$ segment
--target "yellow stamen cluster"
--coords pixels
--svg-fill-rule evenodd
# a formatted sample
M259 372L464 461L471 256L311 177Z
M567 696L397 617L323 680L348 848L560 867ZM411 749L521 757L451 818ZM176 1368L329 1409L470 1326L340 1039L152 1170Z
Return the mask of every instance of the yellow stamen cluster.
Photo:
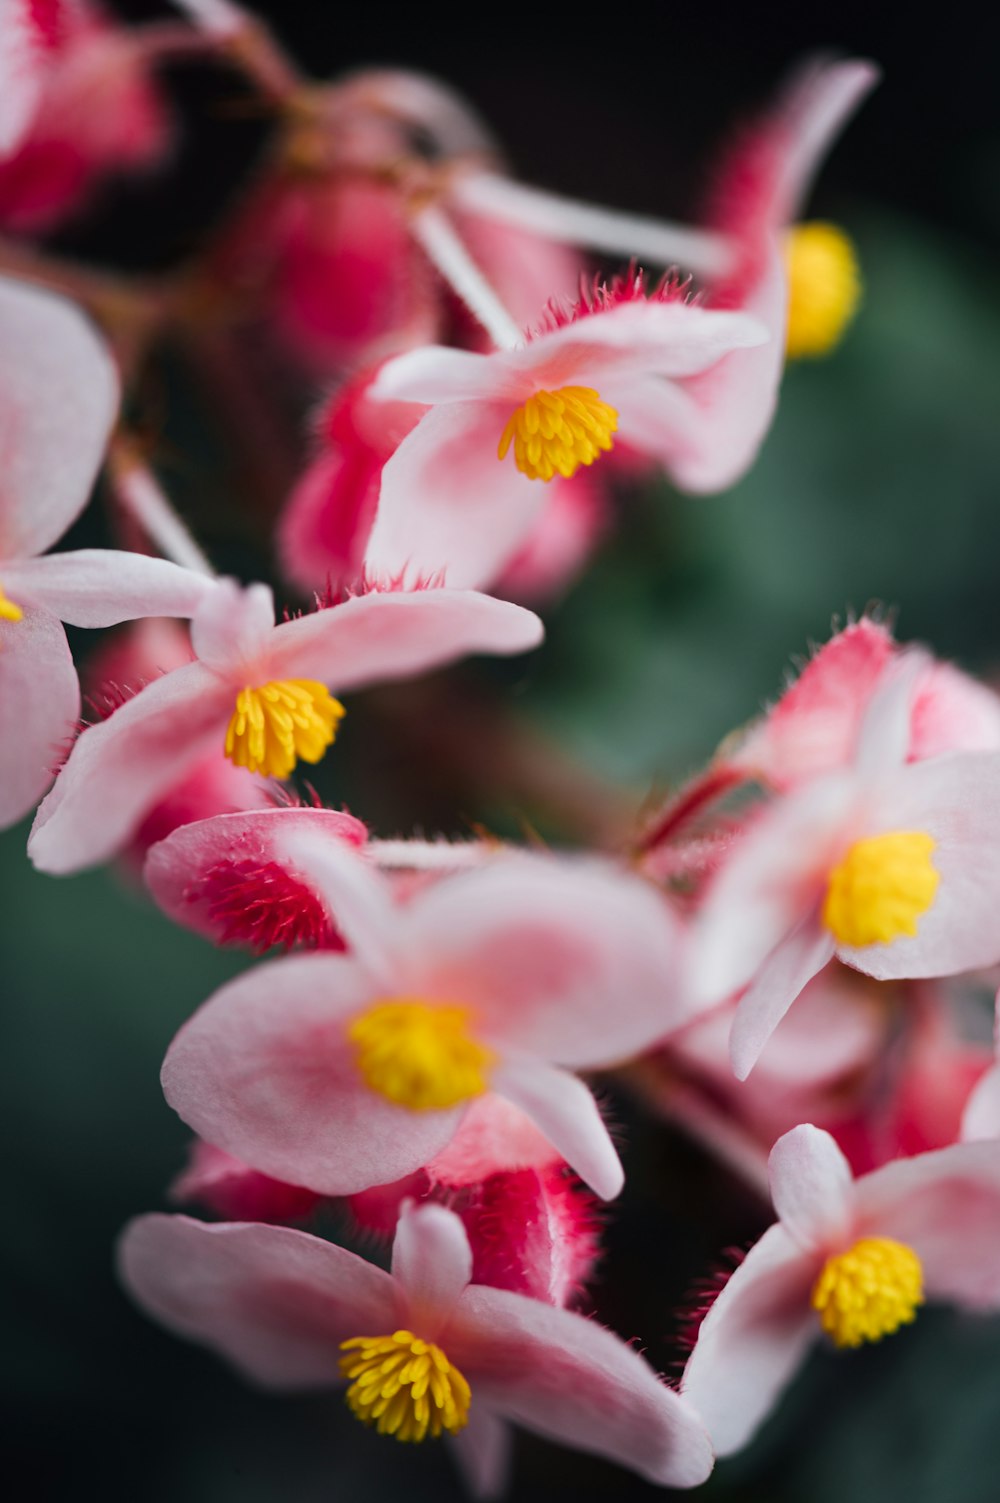
M420 1442L429 1435L438 1439L444 1430L454 1435L466 1426L472 1393L465 1378L437 1345L420 1339L408 1330L399 1330L390 1336L354 1337L341 1343L340 1373L352 1382L345 1396L351 1411L364 1423L403 1442Z
M822 357L836 347L856 311L861 295L860 277L854 248L848 236L836 226L821 222L802 223L790 231L786 243L786 260L789 282L789 298L786 349L788 359Z
M0 619L15 623L21 620L23 616L23 610L6 596L0 586Z
M838 866L831 872L822 913L823 922L840 944L856 947L891 942L902 936L916 936L918 920L932 905L941 879L930 858L937 842L926 832L891 832L859 840L851 846Z
M513 442L516 466L529 478L549 481L557 474L569 479L581 465L591 465L600 455L613 447L612 436L618 425L618 411L601 400L597 391L589 387L565 386L552 391L539 390L514 411L503 432L498 449L498 458L504 460Z
M347 1034L358 1049L358 1066L369 1087L393 1102L417 1111L447 1109L484 1093L487 1088L487 1072L494 1059L493 1052L478 1042L468 1029L468 1011L458 1006L430 1005L418 999L399 998L375 1004L351 1023Z
M299 759L314 764L321 759L334 740L344 709L323 684L312 680L282 680L242 689L237 696L236 706L228 726L225 743L225 754L235 765L263 775L283 779L290 775Z
M889 1238L876 1237L861 1239L845 1252L827 1259L812 1292L811 1302L823 1328L838 1347L857 1347L866 1342L875 1342L914 1320L917 1310L924 1302L922 1265L918 1256L909 1246Z

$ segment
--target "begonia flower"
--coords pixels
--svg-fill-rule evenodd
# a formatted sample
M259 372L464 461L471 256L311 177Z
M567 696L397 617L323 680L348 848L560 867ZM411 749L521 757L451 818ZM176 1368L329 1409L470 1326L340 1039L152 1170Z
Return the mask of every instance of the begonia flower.
M925 1300L949 1302L976 1312L1000 1311L1000 1153L995 1143L967 1143L893 1162L855 1180L843 1155L827 1132L802 1124L778 1140L769 1159L771 1193L779 1221L764 1234L729 1279L701 1323L680 1389L704 1417L718 1455L730 1454L748 1443L813 1345L826 1335L838 1349L849 1349L887 1337L915 1319Z
M0 279L0 455L3 467L0 522L0 825L11 825L35 805L52 779L52 766L80 717L79 684L62 623L94 629L149 615L190 616L212 590L211 580L165 560L109 549L46 553L84 509L118 409L118 381L114 363L101 339L72 304L35 288Z
M168 1051L161 1078L168 1101L198 1134L267 1174L337 1196L390 1182L427 1165L454 1137L470 1104L493 1091L521 1109L571 1166L604 1199L619 1193L622 1167L589 1089L569 1071L611 1065L645 1047L680 1023L686 1003L679 986L681 931L670 909L651 886L612 865L504 852L474 870L438 880L400 903L389 881L349 847L302 832L294 844L298 867L318 881L350 953L298 955L267 963L221 988L182 1029Z
M987 1140L1000 1140L1000 993L996 1005L995 1048L995 1062L983 1073L974 1086L967 1100L961 1123L961 1138L966 1141Z
M474 593L440 589L370 593L277 625L271 590L259 584L243 588L228 580L215 582L193 618L192 641L197 660L150 683L105 720L80 734L53 790L39 810L28 850L39 869L64 874L107 859L125 842L160 795L215 746L236 765L268 777L287 778L299 760L318 762L333 740L344 708L329 693L330 684L342 690L423 672L472 652L516 653L536 646L542 631L538 618L524 609Z
M508 1421L557 1441L616 1461L663 1485L695 1486L710 1474L713 1456L702 1423L690 1405L658 1379L639 1354L594 1321L511 1292L470 1283L472 1258L460 1220L443 1207L425 1206L404 1213L395 1237L391 1274L303 1231L250 1224L206 1225L183 1217L147 1216L132 1223L123 1236L119 1261L125 1285L147 1312L187 1338L215 1349L255 1382L280 1389L319 1388L347 1380L346 1404L357 1418L382 1434L413 1443L447 1434L478 1496L497 1496L507 1471Z
M771 1032L809 979L833 956L880 980L952 975L990 965L1000 959L1000 940L994 918L1000 898L1000 756L996 752L954 753L906 764L911 735L914 684L926 670L926 660L913 652L899 662L867 704L853 766L807 782L760 812L734 843L710 885L699 914L693 948L692 984L704 1001L720 1001L744 988L731 1027L731 1057L738 1078L747 1076Z
M568 478L612 448L616 435L670 468L685 443L691 406L686 384L732 351L762 343L767 333L756 320L740 312L711 312L687 300L685 289L669 282L649 296L638 277L594 298L585 295L568 315L558 314L522 345L485 354L435 347L415 350L383 364L371 387L372 398L425 404L429 409L384 466L377 514L365 558L371 576L409 576L442 570L451 584L478 588L494 580L515 555L542 509L548 480Z

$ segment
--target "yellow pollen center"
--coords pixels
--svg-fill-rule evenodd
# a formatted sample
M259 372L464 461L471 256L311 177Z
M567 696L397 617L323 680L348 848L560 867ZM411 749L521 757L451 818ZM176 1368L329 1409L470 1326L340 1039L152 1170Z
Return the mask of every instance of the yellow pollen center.
M5 620L14 623L19 622L23 616L23 610L16 604L7 598L0 586L0 620Z
M318 763L334 740L344 709L323 684L312 680L280 680L240 690L226 734L225 754L235 765L263 775L283 779L290 775L299 760Z
M447 1109L485 1093L487 1086L487 1072L494 1059L493 1052L475 1040L468 1027L468 1010L457 1006L431 1005L418 999L401 998L377 1003L353 1021L347 1034L358 1050L357 1064L368 1086L391 1101L417 1111Z
M591 465L601 453L613 449L612 436L618 427L618 412L601 400L597 391L589 387L565 386L552 391L539 390L514 411L504 429L498 448L498 459L504 460L513 442L516 466L529 478L549 481L557 474L569 479L581 465Z
M403 1442L420 1442L429 1435L438 1439L444 1430L454 1435L466 1426L471 1399L469 1383L438 1346L417 1337L408 1330L398 1330L390 1336L359 1336L341 1342L340 1374L351 1381L345 1397L350 1410L364 1423Z
M835 348L856 311L861 296L861 283L855 251L849 237L835 225L821 222L808 222L791 229L786 240L786 260L789 282L789 297L786 354L789 359L822 357Z
M864 1342L876 1342L914 1320L917 1310L924 1302L922 1267L919 1257L909 1246L889 1238L878 1237L861 1239L845 1252L827 1259L812 1291L811 1304L818 1314L822 1327L838 1347L858 1347Z
M840 944L855 947L891 942L902 936L916 936L918 918L931 907L941 879L930 858L937 842L926 832L892 832L855 841L837 867L831 872L821 919Z

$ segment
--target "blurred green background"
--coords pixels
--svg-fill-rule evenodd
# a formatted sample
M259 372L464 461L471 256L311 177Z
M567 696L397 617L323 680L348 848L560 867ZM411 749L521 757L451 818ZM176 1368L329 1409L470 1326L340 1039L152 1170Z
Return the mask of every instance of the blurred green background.
M550 615L548 644L516 666L477 665L478 681L499 690L516 715L597 776L641 798L692 770L722 736L778 691L789 660L829 634L831 621L876 600L898 612L898 631L987 676L1000 667L1000 353L1000 307L995 260L976 231L997 216L996 152L978 135L961 161L963 207L930 220L917 200L909 209L868 182L821 192L818 206L856 234L867 286L859 322L834 359L789 371L777 422L755 471L726 497L692 501L656 487L624 498L620 526L589 572ZM65 880L41 878L25 863L23 827L0 837L4 1006L4 1380L13 1451L36 1499L89 1495L164 1503L251 1503L460 1498L459 1485L442 1450L397 1448L359 1429L336 1395L280 1400L248 1390L214 1358L155 1329L129 1307L112 1278L112 1241L129 1215L158 1207L189 1136L163 1103L156 1076L173 1031L221 981L247 963L173 928L115 871ZM941 1503L995 1503L1000 1472L1000 1323L930 1311L881 1348L839 1356L818 1354L754 1447L720 1467L702 1496L734 1503ZM672 1303L723 1246L753 1237L767 1218L726 1174L622 1100L612 1106L624 1129L628 1189L612 1214L594 1308L664 1367L671 1359ZM611 1467L522 1437L511 1498L651 1498L658 1491ZM400 819L401 799L373 800L369 766L385 717L360 703L323 775L322 790L391 835ZM498 787L489 806L458 802L442 820L458 831L479 817L517 828L518 802Z

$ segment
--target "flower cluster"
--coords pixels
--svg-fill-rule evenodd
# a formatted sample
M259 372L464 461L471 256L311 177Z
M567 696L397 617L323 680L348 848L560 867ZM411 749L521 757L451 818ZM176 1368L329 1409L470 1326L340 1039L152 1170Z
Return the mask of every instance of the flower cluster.
M504 1486L510 1423L617 1461L657 1484L690 1488L751 1437L815 1341L851 1349L897 1332L931 1299L1000 1310L1000 1064L961 1033L952 978L1000 964L1000 698L867 615L836 632L764 714L724 742L703 772L619 840L567 852L475 834L466 840L386 838L292 780L325 759L361 694L478 655L525 655L542 640L539 608L580 569L609 526L616 475L658 469L682 492L720 492L748 470L773 418L785 359L833 349L858 303L859 274L849 240L835 226L795 224L819 161L877 77L867 62L812 62L716 165L705 222L689 229L577 204L511 181L484 126L442 85L386 71L322 85L303 79L258 22L227 0L186 0L184 21L126 32L85 0L0 2L0 219L32 266L31 234L81 209L108 172L160 166L172 132L154 69L160 57L202 52L241 69L278 117L275 149L193 268L144 288L64 263L0 278L0 817L7 826L37 807L27 851L38 870L63 876L117 858L175 924L266 957L207 998L169 1045L161 1076L166 1101L197 1137L170 1199L206 1213L141 1216L122 1236L120 1276L144 1310L273 1388L341 1387L354 1417L405 1443L447 1437L473 1492L492 1497ZM252 326L296 387L324 393L308 450L274 519L274 542L290 591L314 591L314 607L277 613L272 584L218 577L148 469L134 416L141 371L167 333L211 347ZM624 1185L629 1154L607 1123L603 1079L680 1126L772 1200L777 1219L699 1316L679 1385L585 1312L604 1213ZM82 512L103 466L122 547L51 551ZM83 697L65 630L128 624L86 661ZM391 1250L391 1269L322 1235L331 1208L345 1239ZM585 256L614 255L618 269L596 277ZM472 753L488 761L489 725Z

